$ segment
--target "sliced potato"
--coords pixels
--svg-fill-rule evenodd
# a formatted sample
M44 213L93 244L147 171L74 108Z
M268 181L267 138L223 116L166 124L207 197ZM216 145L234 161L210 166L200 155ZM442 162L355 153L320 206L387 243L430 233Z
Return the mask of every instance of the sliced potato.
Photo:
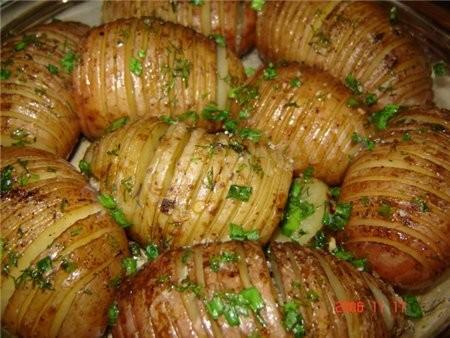
M286 200L293 169L282 156L259 144L245 143L224 134L208 134L202 129L193 129L182 123L169 125L154 118L147 118L127 125L95 142L86 153L85 160L90 163L93 176L100 182L100 192L113 195L127 218L132 224L129 233L132 238L142 244L154 242L163 247L173 246L178 247L195 243L229 239L230 223L242 226L244 231L258 231L262 243L268 240L278 223Z
M343 81L350 75L359 82L359 86L349 78L349 83L357 92L362 91L363 95L374 94L378 97L378 102L371 107L378 109L389 103L405 105L415 105L431 102L433 98L431 72L425 56L418 43L409 36L400 25L390 22L389 17L389 9L371 1L267 1L257 23L257 48L263 58L272 61L279 60L303 62L311 66L317 66L327 71L337 78Z
M346 103L352 95L342 84L326 73L317 69L299 66L297 63L278 67L270 66L259 70L255 75L246 85L236 88L232 94L238 104L233 106L233 111L236 118L244 112L250 115L248 119L243 120L245 125L261 130L269 142L273 144L275 148L294 160L295 171L297 175L309 166L314 166L314 176L330 184L336 184L342 181L344 173L350 162L352 156L360 149L360 145L352 141L352 136L355 132L362 137L367 137L367 132L364 126L365 118L365 111L360 108L349 108Z
M1 128L1 146L21 146L25 145L45 150L56 154L62 157L68 157L78 139L80 128L76 113L72 92L72 84L71 73L79 57L79 48L81 39L87 31L88 27L80 23L68 22L55 22L27 29L23 34L9 38L2 44L1 53L1 69L2 73L0 102L1 106L0 118Z
M272 244L267 259L260 247L248 242L229 242L220 244L200 245L189 248L169 251L144 268L122 286L117 301L119 316L113 330L113 337L157 337L180 336L236 337L249 336L274 337L392 337L401 331L403 323L402 311L394 312L394 307L403 303L387 285L367 273L360 273L347 263L343 262L324 252L307 249L292 243Z
M158 1L128 1L114 0L112 1L104 1L102 9L103 22L109 22L120 18L139 17L148 16L157 17L167 21L183 25L191 28L207 36L214 34L218 34L224 37L227 46L237 54L242 55L249 51L254 45L256 33L256 12L252 10L249 2L243 1L196 1L198 2L184 0L175 2L170 0Z
M2 328L15 336L26 337L102 337L107 326L106 313L114 292L109 283L113 279L122 277L121 258L129 252L125 233L105 212L96 200L95 192L89 187L82 176L63 160L44 151L30 148L2 148L1 195L2 225L1 229L2 265L1 284Z
M378 135L381 141L372 152L361 153L351 165L345 177L342 189L341 200L353 203L352 215L341 239L347 248L358 256L367 258L371 266L382 278L399 287L407 289L415 289L425 287L435 280L449 265L450 257L450 225L448 216L450 212L450 164L449 111L432 108L418 108L401 113L391 123L391 127Z
M74 73L75 95L79 109L82 132L91 139L100 136L113 121L126 115L133 119L144 116L178 116L188 111L200 113L204 107L213 102L218 108L223 109L227 106L228 85L246 78L240 60L230 51L217 45L211 40L185 27L151 18L120 20L92 29L86 39L80 63ZM210 124L205 123L201 125L213 128Z

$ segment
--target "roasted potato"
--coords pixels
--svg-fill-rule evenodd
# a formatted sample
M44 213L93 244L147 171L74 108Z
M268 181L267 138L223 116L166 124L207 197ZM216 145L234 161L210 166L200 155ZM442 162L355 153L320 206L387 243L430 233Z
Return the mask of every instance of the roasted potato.
M263 244L267 241L278 224L287 196L292 175L292 167L284 158L263 145L242 142L225 134L209 134L203 129L193 129L182 123L169 125L154 118L146 118L127 125L96 142L88 149L84 159L89 164L94 179L98 180L100 192L113 196L129 222L133 224L129 229L129 236L141 244L156 243L162 248L183 246L203 242L226 240L230 238L231 224L235 224L233 231L240 232L242 236L257 236Z
M368 136L364 124L366 120L365 111L360 108L351 108L347 106L347 102L351 97L351 93L340 83L325 72L315 69L292 64L276 67L272 65L258 71L253 78L244 85L235 89L231 94L238 104L232 107L235 117L242 116L242 112L250 117L242 120L244 125L261 130L268 140L275 148L294 160L294 167L297 175L310 166L314 166L314 176L330 184L340 183L352 157L360 150L360 145L351 140L354 132L364 138Z
M265 60L274 60L297 61L320 67L339 79L346 82L359 96L374 95L379 99L372 107L378 109L389 103L405 105L415 105L428 103L433 99L432 90L431 71L425 56L418 43L402 30L401 26L395 23L395 16L390 20L389 10L372 1L267 1L257 23L257 47L260 54Z
M224 37L227 45L234 52L239 55L242 55L249 51L254 46L256 31L256 12L251 8L250 3L245 1L197 1L198 5L193 1L181 0L183 1L173 1L169 0L161 1L148 1L143 0L135 1L105 1L102 8L103 22L109 22L121 18L151 16L160 18L167 21L183 25L191 28L207 36L214 34L219 34Z
M117 301L118 319L113 329L113 337L190 337L194 336L223 337L247 337L251 336L276 337L391 337L401 330L403 316L400 309L403 303L387 285L367 273L360 273L347 263L336 259L331 255L305 248L292 243L274 244L270 247L268 263L260 247L248 242L230 242L221 244L202 245L168 252L146 266L133 278L122 284ZM358 307L360 313L349 311L348 305Z
M243 68L240 61L233 53L200 34L182 26L150 18L118 20L91 30L86 39L81 57L81 62L74 73L75 93L79 109L82 131L89 138L98 137L111 122L126 115L132 118L147 116L156 116L167 115L173 117L189 111L200 111L213 101L220 109L226 108L229 85L244 78Z
M450 264L450 224L448 215L450 214L450 139L449 135L450 117L447 110L416 108L401 113L390 122L391 127L378 134L379 142L373 150L361 153L353 162L346 173L342 188L341 200L353 203L352 215L341 239L347 249L359 256L366 257L372 267L382 278L396 286L406 289L415 289L427 286Z
M72 93L72 84L71 73L78 59L78 51L81 39L88 29L87 25L71 22L55 22L27 29L23 34L9 38L2 44L1 53L1 91L0 100L1 146L21 146L25 145L45 150L56 154L62 157L68 157L78 139L80 128L75 109Z
M30 148L2 148L1 181L1 268L1 318L2 328L17 337L102 337L107 325L106 313L113 296L114 289L110 286L110 281L122 277L121 259L129 250L124 232L105 212L96 200L95 192L87 184L82 175L76 172L68 163L54 155L41 150Z

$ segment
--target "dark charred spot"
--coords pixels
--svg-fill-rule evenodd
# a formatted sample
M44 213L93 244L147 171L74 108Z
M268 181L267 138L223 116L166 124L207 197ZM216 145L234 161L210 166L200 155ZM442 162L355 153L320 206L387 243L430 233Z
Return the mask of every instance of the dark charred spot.
M398 58L395 55L391 54L386 54L384 58L384 62L386 66L388 69L392 69L397 63L398 62Z
M167 214L169 213L171 209L174 209L175 205L175 200L166 199L164 198L161 203L160 210L162 213Z
M385 33L383 32L378 32L380 33L375 33L372 37L372 39L373 43L377 43L381 41L384 37Z

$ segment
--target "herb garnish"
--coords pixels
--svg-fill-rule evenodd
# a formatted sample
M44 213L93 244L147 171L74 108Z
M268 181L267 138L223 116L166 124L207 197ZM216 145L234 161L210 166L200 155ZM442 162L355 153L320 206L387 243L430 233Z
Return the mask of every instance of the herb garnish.
M118 206L113 196L106 194L100 194L97 198L101 205L108 210L113 219L123 228L131 226L131 223L128 222L123 212Z
M237 185L232 184L230 187L226 198L229 199L233 199L245 202L249 201L253 191L252 187Z
M382 130L387 128L389 120L397 114L400 108L400 106L396 104L388 104L381 110L376 112L370 117L370 121L378 128L376 129Z
M129 120L129 117L125 116L123 116L113 121L105 130L105 132L110 133L118 129L119 129L127 124Z
M305 330L304 321L301 312L300 312L298 303L294 299L283 304L283 325L287 331L293 334L295 338L305 337Z
M255 229L256 230L244 230L242 226L232 223L230 223L229 228L229 233L230 239L235 240L244 241L249 240L249 241L253 240L255 241L259 240L260 236L259 231Z
M209 264L212 271L217 272L220 270L221 266L227 263L237 262L239 259L239 255L233 252L224 251L218 255L215 255L209 259Z
M371 151L375 148L375 142L367 137L361 135L355 132L354 131L351 138L352 140L352 142L361 144L363 147Z

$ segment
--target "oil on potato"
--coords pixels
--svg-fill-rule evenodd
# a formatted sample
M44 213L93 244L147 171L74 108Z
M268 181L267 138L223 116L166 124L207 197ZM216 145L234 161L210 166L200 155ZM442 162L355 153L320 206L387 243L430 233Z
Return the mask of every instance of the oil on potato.
M106 313L114 291L110 284L111 279L122 277L121 258L129 252L124 232L105 212L96 200L95 191L87 185L83 176L76 172L68 163L52 154L33 148L2 148L1 195L2 224L1 229L2 265L1 284L2 328L15 336L26 337L102 337L107 326Z
M160 18L166 21L180 24L191 28L207 36L214 34L218 34L224 37L227 46L238 55L242 55L249 51L254 45L256 28L256 12L250 7L250 2L242 1L197 1L198 5L193 1L172 1L168 0L164 1L119 1L116 0L112 1L105 1L102 8L103 22L109 22L121 18L152 16Z
M287 196L292 175L292 167L284 158L263 145L243 142L224 134L208 134L204 129L193 129L182 123L169 125L154 118L147 118L127 125L96 142L86 151L85 160L89 163L94 178L98 180L100 192L113 195L132 226L128 229L130 237L142 244L153 242L164 248L182 246L202 242L228 240L231 223L242 227L244 231L258 231L261 242L266 242L278 224Z
M265 4L262 14L258 17L257 28L257 49L265 60L278 61L282 60L303 62L308 65L320 67L342 81L350 75L360 82L354 91L375 94L378 98L378 102L372 106L376 110L390 103L405 105L417 105L431 102L433 95L432 90L431 71L423 51L413 39L397 25L395 16L390 20L389 9L371 1L270 1Z
M244 336L281 337L394 337L403 329L403 314L394 308L401 307L402 301L386 284L367 273L360 273L347 263L321 251L308 249L292 243L280 243L271 245L267 258L260 246L247 242L229 242L195 246L191 248L169 251L150 264L122 286L117 298L118 320L113 329L113 337L172 337L179 336L240 337ZM346 304L358 306L365 311L351 313ZM348 312L342 312L345 305Z
M217 45L213 41L194 31L185 27L151 18L118 20L93 29L89 33L84 44L80 63L74 73L75 95L79 110L82 132L91 139L100 136L111 122L126 115L134 119L138 117L167 115L173 117L188 111L200 112L206 105L212 102L222 109L226 107L229 84L241 81L245 76L240 60L230 51Z
M3 42L1 50L1 111L0 115L1 131L1 146L18 146L25 145L45 150L63 157L69 156L78 139L80 128L75 109L75 105L72 93L72 84L71 73L78 58L78 51L81 39L89 27L79 23L69 22L54 22L49 24L41 25L29 29L20 35L12 37Z
M450 225L448 216L450 212L450 164L449 111L434 108L416 108L401 113L391 123L391 127L376 136L380 140L373 151L361 153L350 166L343 182L341 200L353 203L352 215L341 239L348 250L368 259L370 265L382 278L396 286L406 289L415 289L425 287L434 281L449 265L450 244L448 239L450 235Z

